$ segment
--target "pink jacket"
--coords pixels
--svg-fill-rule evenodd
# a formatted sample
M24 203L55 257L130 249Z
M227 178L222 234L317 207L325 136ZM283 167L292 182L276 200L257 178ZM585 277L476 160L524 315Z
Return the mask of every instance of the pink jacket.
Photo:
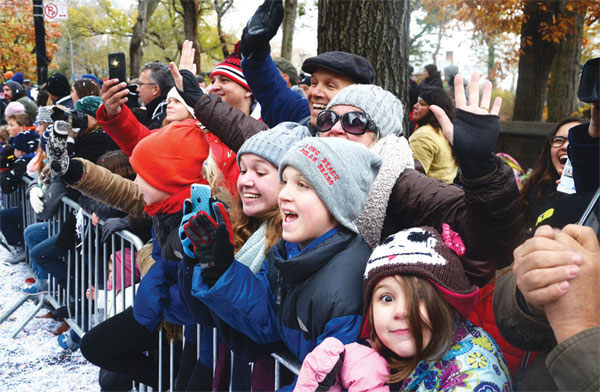
M331 386L330 391L340 391L344 389L350 391L374 391L389 392L389 387L385 384L389 373L386 360L382 357L372 348L356 343L352 343L344 346L337 338L329 337L307 355L302 365L294 391L307 392L314 392L319 385L332 370L338 361L341 353L345 353L343 365L340 372L337 376L335 385Z

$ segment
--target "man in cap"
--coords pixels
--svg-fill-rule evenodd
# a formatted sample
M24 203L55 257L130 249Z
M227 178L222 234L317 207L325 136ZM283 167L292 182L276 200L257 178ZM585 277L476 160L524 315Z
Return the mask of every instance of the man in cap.
M286 59L282 57L275 57L273 59L282 77L286 83L289 88L299 94L306 99L306 95L304 91L298 86L298 75L296 67L292 63Z
M74 103L71 98L70 95L71 88L68 80L65 75L60 73L56 73L48 78L46 85L46 89L48 92L50 98L55 105L61 105L66 107L70 109L74 109Z
M307 96L308 102L287 87L270 55L269 41L276 33L283 19L283 9L282 0L266 0L250 19L243 32L241 46L243 57L242 68L247 81L262 109L261 116L262 120L271 127L283 121L293 121L314 127L318 114L341 89L353 83L372 84L375 78L375 70L367 59L350 53L336 51L323 53L305 60L302 67L303 71L312 74L311 83Z

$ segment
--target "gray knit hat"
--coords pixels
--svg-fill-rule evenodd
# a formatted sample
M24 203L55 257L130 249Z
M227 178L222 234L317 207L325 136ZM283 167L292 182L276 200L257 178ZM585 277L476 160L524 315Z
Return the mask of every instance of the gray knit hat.
M358 230L353 221L359 216L363 209L372 184L377 175L382 164L382 159L376 154L360 143L350 141L340 138L319 138L311 137L296 143L285 155L279 167L279 176L282 177L282 173L286 166L291 166L298 170L314 189L329 211L339 224L358 234Z
M243 154L250 153L265 159L278 168L284 156L289 149L295 143L311 135L307 127L298 124L293 122L283 122L272 128L258 133L246 140L237 153L237 161L239 167L240 158Z
M38 112L36 118L36 123L42 122L46 123L51 124L54 122L51 117L52 111L53 106L43 106L38 108Z
M400 135L403 130L403 121L404 111L402 103L391 93L375 85L355 84L344 88L327 104L327 109L337 105L348 105L356 107L367 113L378 129L381 138L393 133Z

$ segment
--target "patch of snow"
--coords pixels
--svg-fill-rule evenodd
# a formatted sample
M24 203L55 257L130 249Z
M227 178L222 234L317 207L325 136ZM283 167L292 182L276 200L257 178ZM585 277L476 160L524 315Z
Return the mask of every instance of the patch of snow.
M33 299L26 302L5 321L0 326L0 390L5 391L35 392L40 391L99 391L98 376L99 368L87 361L78 350L74 352L62 349L58 344L57 337L52 333L61 323L50 319L33 318L14 340L11 336L17 327L36 306ZM0 316L23 296L19 289L25 285L25 279L34 275L25 264L11 265L5 261L11 254L0 246ZM45 315L48 310L42 308L37 316Z

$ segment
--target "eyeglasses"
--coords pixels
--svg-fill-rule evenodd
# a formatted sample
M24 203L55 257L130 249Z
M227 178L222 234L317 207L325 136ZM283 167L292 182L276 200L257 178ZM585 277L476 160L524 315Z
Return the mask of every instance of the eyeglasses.
M558 148L563 146L568 140L566 137L562 136L555 136L551 138L550 143L552 147Z
M316 124L322 133L330 131L337 122L341 121L342 129L346 132L355 135L362 135L368 130L375 132L377 132L377 128L375 124L366 113L357 111L344 113L345 114L340 115L330 110L324 110L319 113Z
M158 83L153 83L149 82L151 83L149 83L139 82L135 84L140 87L145 85L156 86L157 84Z

